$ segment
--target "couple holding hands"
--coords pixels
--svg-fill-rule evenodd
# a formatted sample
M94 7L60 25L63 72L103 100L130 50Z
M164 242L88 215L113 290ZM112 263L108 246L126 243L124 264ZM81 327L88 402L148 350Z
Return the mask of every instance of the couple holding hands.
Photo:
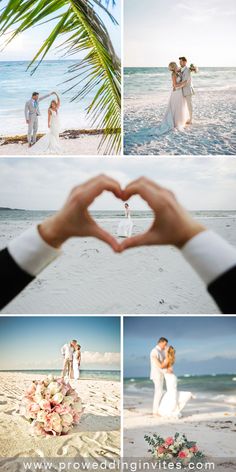
M105 175L100 175L72 189L62 209L36 227L31 228L10 242L7 247L0 252L0 279L3 294L0 307L2 308L27 286L50 263L61 254L61 247L70 237L95 237L109 244L115 252L121 254L127 249L139 246L160 245L172 245L178 248L184 257L199 275L222 312L228 314L235 313L236 305L234 294L234 282L236 274L236 249L214 232L209 230L191 216L182 206L171 191L144 177L130 183L123 190L117 181ZM154 213L154 219L149 229L144 233L129 237L120 243L113 235L101 228L91 215L88 210L91 205L105 190L113 193L116 198L127 201L134 195L138 195L145 200Z

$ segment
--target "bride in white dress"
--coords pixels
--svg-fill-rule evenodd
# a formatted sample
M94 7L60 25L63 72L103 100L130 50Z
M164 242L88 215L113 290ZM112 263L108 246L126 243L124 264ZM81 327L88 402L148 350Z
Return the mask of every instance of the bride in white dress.
M125 203L125 219L122 219L119 223L117 232L119 237L129 237L132 235L133 223L131 217L131 213L130 208L128 203Z
M77 344L73 353L73 360L72 364L73 374L73 379L75 380L79 380L80 374L81 353L81 346Z
M170 97L168 105L167 110L162 121L159 126L155 130L155 134L160 135L168 132L176 128L181 131L185 127L186 123L190 118L186 99L183 94L182 89L187 83L187 81L181 81L181 77L179 69L175 62L171 62L168 67L168 68L172 74L172 86L173 88Z
M52 100L48 109L48 129L49 129L48 133L38 140L35 145L31 149L31 153L44 154L62 154L62 150L60 142L60 136L59 138L60 128L59 112L60 104L60 99L57 93L55 92L56 99Z
M177 418L181 417L181 412L187 403L190 399L194 398L191 392L183 391L178 391L177 384L177 378L173 371L173 366L175 362L175 349L171 346L166 349L166 358L163 362L161 366L162 367L165 379L167 391L164 394L161 400L158 412L159 415L163 417L172 417Z

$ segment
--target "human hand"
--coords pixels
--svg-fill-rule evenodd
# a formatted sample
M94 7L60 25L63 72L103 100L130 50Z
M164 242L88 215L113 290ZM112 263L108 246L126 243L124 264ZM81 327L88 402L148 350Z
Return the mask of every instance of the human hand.
M50 245L54 247L59 248L65 241L71 237L86 237L90 236L95 237L109 244L115 252L120 252L120 246L116 239L110 234L99 226L91 216L88 209L95 199L105 191L110 191L118 198L122 198L122 191L118 182L104 175L101 175L90 180L85 183L74 188L71 192L64 206L57 214L46 220L39 226L39 232L43 239Z
M132 195L140 195L148 204L154 213L154 220L150 228L144 233L128 238L121 244L120 251L134 247L146 245L173 245L180 248L190 239L199 233L205 230L204 226L194 220L191 216L179 203L172 192L158 185L155 182L143 177L129 184L123 192L123 200L127 201Z

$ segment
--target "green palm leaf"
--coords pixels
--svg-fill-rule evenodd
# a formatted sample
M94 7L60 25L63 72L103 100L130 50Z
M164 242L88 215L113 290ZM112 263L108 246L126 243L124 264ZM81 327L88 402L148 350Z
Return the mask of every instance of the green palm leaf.
M28 66L33 74L50 49L59 42L58 50L65 58L83 52L83 59L69 67L69 78L65 81L68 85L67 92L73 90L74 95L72 100L80 100L93 91L93 98L87 110L92 126L104 129L104 134L100 143L100 147L106 143L105 153L119 153L121 146L121 84L120 61L115 52L105 25L97 11L100 10L106 13L111 21L116 24L116 21L109 10L109 0L10 0L0 15L0 36L7 36L5 46L19 34L28 29L46 22L54 22L50 33ZM115 0L111 0L112 4L115 5Z

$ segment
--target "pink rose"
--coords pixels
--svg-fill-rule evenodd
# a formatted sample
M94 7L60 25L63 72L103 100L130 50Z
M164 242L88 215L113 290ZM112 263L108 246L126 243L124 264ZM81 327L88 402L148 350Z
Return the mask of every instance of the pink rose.
M167 439L166 437L165 443L168 447L169 446L174 444L174 439L172 437L168 437Z
M190 452L194 453L198 452L198 450L197 446L193 446L189 449L190 451Z
M33 383L29 386L31 387L28 387L27 391L26 391L28 395L33 395L35 392L36 391L36 387L34 383Z
M187 455L184 451L180 451L178 455L179 458L183 459L187 457Z
M36 412L40 411L40 406L36 403L31 403L28 407L29 411L33 413L38 413Z
M162 446L161 446L157 448L157 450L159 454L163 454L165 452L165 448Z
M50 401L46 400L41 400L39 404L42 409L45 410L51 411L51 406Z

